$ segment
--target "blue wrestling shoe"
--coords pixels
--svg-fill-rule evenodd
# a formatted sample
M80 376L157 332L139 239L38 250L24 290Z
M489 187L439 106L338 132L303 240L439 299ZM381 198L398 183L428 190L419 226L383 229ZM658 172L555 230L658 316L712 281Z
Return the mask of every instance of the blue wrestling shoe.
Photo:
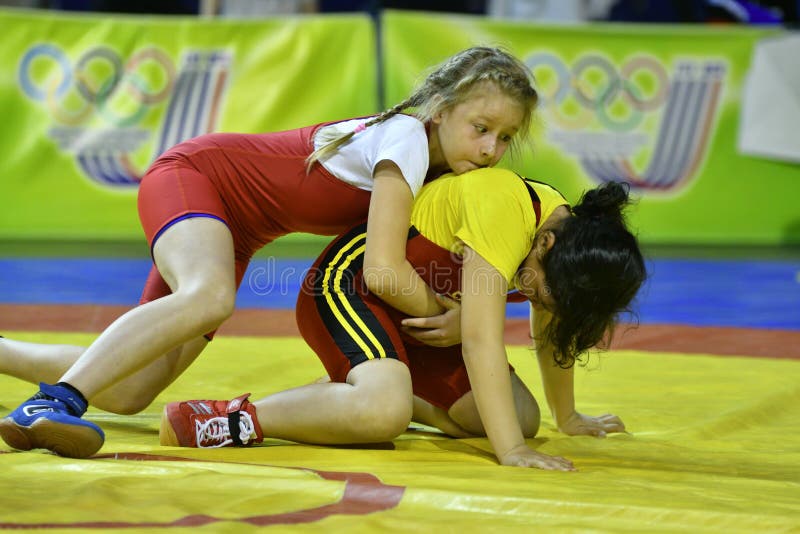
M52 385L40 383L40 391L0 421L0 436L9 446L19 450L29 450L37 448L48 449L62 456L76 458L85 458L91 456L99 450L104 441L104 433L97 425L81 419L88 406L87 401L74 389L61 384Z

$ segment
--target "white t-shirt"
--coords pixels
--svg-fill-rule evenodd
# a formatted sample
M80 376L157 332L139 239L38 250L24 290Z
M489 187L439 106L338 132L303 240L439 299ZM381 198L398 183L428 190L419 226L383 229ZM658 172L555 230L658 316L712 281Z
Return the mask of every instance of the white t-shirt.
M358 132L346 143L329 156L320 160L321 164L336 177L347 183L364 190L373 190L373 175L375 167L381 160L390 160L399 167L415 198L422 186L428 169L429 159L428 140L423 123L414 117L398 114L381 123L366 128ZM340 136L355 130L371 118L344 121L325 126L316 133L314 140L315 150Z

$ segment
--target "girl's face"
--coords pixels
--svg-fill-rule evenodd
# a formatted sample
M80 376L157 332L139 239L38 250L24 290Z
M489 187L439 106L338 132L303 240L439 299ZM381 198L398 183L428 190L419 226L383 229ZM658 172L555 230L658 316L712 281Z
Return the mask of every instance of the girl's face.
M460 103L435 115L432 120L430 168L442 171L449 170L457 174L484 167L494 166L506 152L514 135L518 132L524 120L525 111L522 105L502 92L492 83L485 83L473 89L467 99Z
M541 263L541 259L552 246L553 240L547 236L543 236L543 238L537 239L535 244L528 256L516 274L515 284L519 292L529 300L534 309L552 312L556 311L556 303L546 279L544 269Z

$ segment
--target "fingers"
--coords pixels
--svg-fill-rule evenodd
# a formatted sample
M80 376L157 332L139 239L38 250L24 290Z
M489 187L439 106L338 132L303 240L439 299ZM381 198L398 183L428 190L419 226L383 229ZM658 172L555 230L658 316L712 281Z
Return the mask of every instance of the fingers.
M460 315L460 303L444 295L436 294L437 301L447 310L443 313L432 317L413 317L402 320L401 327L403 332L418 341L434 347L447 347L460 343L461 339L459 319Z
M450 344L444 330L438 329L432 329L410 328L402 325L401 329L405 333L416 340L431 346L440 347L449 346Z
M410 318L402 319L401 324L404 327L420 329L436 329L440 328L445 324L445 320L440 316L426 317Z
M557 461L556 465L558 466L558 470L569 471L577 471L577 469L571 461L562 457L558 456L553 458Z
M621 419L617 416L612 414L605 414L597 418L600 427L605 433L622 432L626 432L625 426Z
M619 417L611 414L605 414L605 415L594 418L593 424L587 428L589 434L601 438L605 438L608 433L621 433L626 431L625 426Z
M445 327L448 323L448 319L447 312L442 314L430 317L421 317L407 318L402 320L401 324L408 327L417 328L433 329ZM460 307L459 302L445 295L436 294L436 299L447 311L454 310Z
M576 471L576 469L571 461L559 456L551 457L541 466L536 466L543 469L548 470L571 471Z
M535 451L531 449L526 445L522 445L515 448L498 458L503 465L519 467L533 467L548 470L572 471L576 470L571 461L559 456L552 456Z
M582 415L579 414L577 419L573 418L563 427L559 429L565 433L571 435L589 435L604 439L609 433L619 433L626 432L625 426L621 419L617 416L612 414L607 414L597 417Z
M524 456L518 458L512 465L518 467L532 467L547 470L570 471L576 471L576 469L571 461L559 456L552 456L540 455L536 457Z

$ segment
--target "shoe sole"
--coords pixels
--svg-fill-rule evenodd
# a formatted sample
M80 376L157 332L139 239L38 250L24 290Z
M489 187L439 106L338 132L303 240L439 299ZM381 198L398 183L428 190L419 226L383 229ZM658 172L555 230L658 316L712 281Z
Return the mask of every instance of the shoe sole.
M172 446L177 447L184 446L180 442L174 429L169 419L168 407L165 407L162 413L159 432L159 441L161 446Z
M43 418L38 419L28 427L19 425L12 419L8 417L0 419L0 437L11 447L18 450L47 449L61 456L73 458L87 458L93 455L102 447L104 440L94 429L79 425L68 425L51 421Z

